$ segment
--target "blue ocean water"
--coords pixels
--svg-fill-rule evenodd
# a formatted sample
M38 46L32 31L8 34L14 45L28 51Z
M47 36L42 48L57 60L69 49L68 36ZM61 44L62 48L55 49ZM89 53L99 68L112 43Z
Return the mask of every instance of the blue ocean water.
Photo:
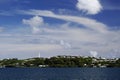
M120 68L0 68L0 80L120 80Z

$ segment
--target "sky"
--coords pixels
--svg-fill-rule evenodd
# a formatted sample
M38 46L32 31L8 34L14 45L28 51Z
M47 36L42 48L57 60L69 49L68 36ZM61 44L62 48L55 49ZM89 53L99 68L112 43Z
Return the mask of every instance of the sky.
M19 58L21 59L25 58L38 57L40 52L41 57L48 57L60 55L84 56L102 57L107 58L119 58L120 56L120 35L119 37L120 31L120 0L0 0L0 59L9 58Z

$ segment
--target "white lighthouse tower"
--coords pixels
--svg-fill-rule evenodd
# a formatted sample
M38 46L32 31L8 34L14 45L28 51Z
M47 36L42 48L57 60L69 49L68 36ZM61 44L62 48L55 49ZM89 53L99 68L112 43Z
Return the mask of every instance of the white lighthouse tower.
M40 55L40 53L39 51L38 58L42 57Z

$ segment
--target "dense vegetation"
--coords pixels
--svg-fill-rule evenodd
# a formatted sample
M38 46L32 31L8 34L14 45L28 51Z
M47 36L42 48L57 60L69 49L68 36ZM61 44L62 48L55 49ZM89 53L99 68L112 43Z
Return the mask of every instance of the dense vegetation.
M104 59L100 58L86 57L81 57L73 56L75 57L71 56L56 56L58 57L44 58L32 58L20 60L16 58L10 59L6 59L0 60L0 67L120 67L120 58L118 59Z

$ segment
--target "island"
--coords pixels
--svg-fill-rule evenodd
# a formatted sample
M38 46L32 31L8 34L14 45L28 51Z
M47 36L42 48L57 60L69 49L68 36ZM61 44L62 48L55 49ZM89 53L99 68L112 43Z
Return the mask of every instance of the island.
M51 67L49 68L53 67L57 67L60 68L65 67L63 68L80 67L101 67L99 68L103 67L101 68L106 67L120 67L120 58L108 59L99 57L99 58L92 57L76 56L67 56L63 55L65 56L61 55L63 56L58 56L47 58L38 57L25 59L19 59L15 58L5 59L0 60L0 68L16 67L22 68L27 67L32 67L30 68L34 67L32 68L37 67L42 68Z

